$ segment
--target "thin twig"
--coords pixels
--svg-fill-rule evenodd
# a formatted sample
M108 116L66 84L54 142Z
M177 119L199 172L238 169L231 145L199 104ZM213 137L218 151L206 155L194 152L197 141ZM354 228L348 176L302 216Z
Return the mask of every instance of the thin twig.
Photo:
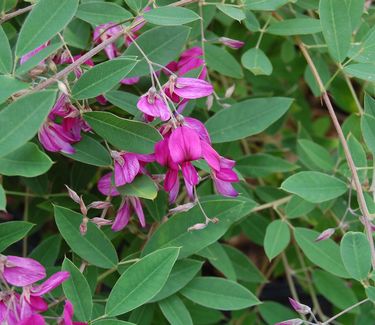
M6 21L11 19L24 13L31 11L31 10L34 6L35 5L30 5L30 6L16 10L16 11L6 14L1 17L0 18L0 25Z
M324 325L328 324L339 317L343 315L349 311L362 304L370 300L367 298L347 308L339 313L333 317L329 319L323 323L321 324Z

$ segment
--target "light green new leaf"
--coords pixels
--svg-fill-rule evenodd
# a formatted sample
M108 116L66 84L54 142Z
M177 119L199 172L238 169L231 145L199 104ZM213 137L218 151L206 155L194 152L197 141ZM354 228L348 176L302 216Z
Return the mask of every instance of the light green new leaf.
M273 72L273 68L272 64L268 58L261 49L257 48L252 48L247 51L242 55L241 60L242 64L245 68L249 70L255 75L269 75Z
M170 297L159 302L159 306L163 314L171 325L194 325L189 311L186 307L182 301L176 294Z
M289 172L295 170L298 166L289 162L286 160L273 155L265 154L254 154L237 160L236 168L243 176L252 177L265 177L272 174L277 173Z
M239 21L239 22L245 19L246 17L246 16L243 10L239 8L230 5L222 4L217 4L216 7L226 15L230 17L235 20Z
M218 72L223 75L234 78L239 79L243 78L243 74L242 69L240 65L234 57L227 51L224 48L210 44L206 44L205 47L206 62L208 67L213 70Z
M137 176L132 183L119 187L117 189L122 195L129 196L134 196L151 200L153 200L156 198L158 190L157 186L155 183L149 176L145 175L140 175L142 176Z
M80 271L69 259L65 257L62 266L62 270L70 273L70 277L62 283L62 285L66 298L70 300L73 305L74 309L74 315L77 320L83 322L88 322L91 318L93 306L91 291L87 281L83 274Z
M6 211L6 196L5 191L2 185L0 183L0 211Z
M23 145L35 135L47 116L55 100L56 91L46 90L45 91L37 92L24 96L12 103L2 110L0 112L0 157L5 155L17 149Z
M166 298L174 294L180 290L188 284L192 280L202 267L203 262L191 259L183 259L177 261L174 266L169 276L167 281L159 293L148 302L153 302L161 300Z
M322 28L319 20L311 18L295 18L273 23L268 27L267 32L274 35L281 35L285 36L298 35L313 34L321 32Z
M286 191L297 195L309 202L318 203L325 202L340 196L347 191L347 187L345 183L341 180L333 176L325 174L320 172L312 171L304 171L295 174L286 179L281 185L281 188Z
M247 308L259 304L260 302L250 291L241 285L233 281L215 277L197 277L190 282L185 288L181 290L181 294L190 300L200 305L211 308L221 310L237 310Z
M365 112L361 117L361 127L363 136L366 144L369 149L374 156L375 154L375 99L366 94L364 102Z
M1 86L0 91L0 104L7 100L10 96L22 90L27 89L30 85L27 83L21 81L10 76L2 75L0 75L0 82Z
M351 288L341 279L327 272L320 270L315 270L312 273L313 278L313 282L317 289L319 293L323 295L324 297L338 308L343 310L353 305L357 302L357 298Z
M373 82L375 81L375 64L373 63L355 63L357 64L353 64L347 65L344 69L344 71L348 74L357 78L368 81Z
M245 7L251 10L258 10L271 11L275 10L289 2L291 0L245 0Z
M237 140L259 133L263 131L287 112L291 105L293 100L291 98L277 97L272 97L268 98L263 98L249 99L235 104L229 108L220 111L212 117L206 122L206 126L210 134L213 143L219 143Z
M95 25L99 25L107 23L116 23L124 21L128 19L132 18L132 14L128 11L119 5L115 3L110 2L94 1L95 2L83 3L79 6L77 12L75 16L91 24Z
M267 256L270 261L275 257L281 253L288 245L290 240L290 231L288 225L284 221L280 220L275 220L269 224L267 228L266 233L264 240L264 246L265 252Z
M91 222L88 222L87 227L87 233L83 236L80 232L80 225L82 222L83 216L78 213L60 206L55 206L54 208L56 224L62 236L73 251L83 259L94 265L104 268L113 268L118 262L116 250L110 241L102 231L95 225Z
M103 167L111 165L112 161L109 153L107 149L97 141L90 136L84 135L81 140L81 141L73 145L75 152L74 154L62 154L72 159L91 165L96 166Z
M370 246L365 235L363 233L350 231L344 235L341 241L340 247L341 255L344 265L351 277L359 281L366 278L371 268L371 255Z
M41 175L45 173L49 170L53 163L49 156L40 150L36 144L30 142L25 144L21 147L2 157L0 157L0 174L8 176L16 176L33 177Z
M27 234L31 229L34 225L28 222L20 221L11 221L7 222L4 222L0 224L0 252L4 251L7 247L16 242L20 240L27 235Z
M316 242L316 238L319 236L319 232L312 230L304 228L300 228L296 227L294 231L295 238L298 245L302 250L305 255L310 261L328 272L333 274L339 277L348 278L349 276L343 264L340 253L340 249L338 245L331 239L327 239L323 241Z
M115 316L123 314L136 308L147 302L159 292L165 284L171 271L173 266L177 259L180 249L176 247L167 247L169 248L160 249L144 257L139 261L127 269L121 276L115 284L108 298L106 306L106 314L110 316Z
M17 42L15 51L17 56L20 57L33 50L48 41L65 27L70 21L76 13L78 6L78 0L39 0L27 17L22 25Z
M155 232L145 246L142 254L144 255L163 247L176 246L181 248L179 258L186 257L195 253L207 246L213 243L225 234L225 233L232 224L247 215L255 205L255 202L243 197L229 198L224 198L221 196L211 196L201 198L201 203L206 214L218 218L219 222L216 224L209 223L206 228L198 231L186 231L195 224L204 222L204 217L198 205L186 212L177 214L161 225Z
M153 127L145 123L120 118L113 114L108 112L89 112L84 114L84 118L98 135L119 149L131 152L145 154L154 152L154 145L162 139L160 133Z
M0 50L0 73L11 73L13 64L13 59L12 52L10 46L9 41L2 27L0 25L0 45L1 43Z
M143 15L146 21L153 24L167 26L181 25L189 23L196 20L200 19L200 16L193 11L185 8L179 7L171 7L159 7L146 12Z
M320 0L319 12L323 35L328 46L328 50L332 58L337 62L341 62L345 59L350 48L352 28L351 27L350 19L347 8L343 0Z
M107 92L129 74L136 64L135 60L132 60L121 58L110 60L95 66L83 74L72 88L72 96L76 99L82 99L91 98L101 94Z
M185 26L165 26L161 27L157 27L143 33L137 38L137 44L147 56L149 60L164 66L175 59L181 52L186 42L190 32L190 28ZM129 73L128 77L142 76L150 74L149 66L139 49L132 43L123 54L125 56L136 56L139 61L133 70Z
M308 168L313 170L318 169L326 171L332 171L334 167L335 163L333 159L325 148L310 140L304 139L299 139L297 143L297 151L299 160Z

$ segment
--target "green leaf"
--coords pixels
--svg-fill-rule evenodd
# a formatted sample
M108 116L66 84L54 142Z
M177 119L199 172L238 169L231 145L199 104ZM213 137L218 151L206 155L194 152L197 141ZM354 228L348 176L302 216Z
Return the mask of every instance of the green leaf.
M16 73L17 75L21 75L26 73L35 67L44 60L48 57L50 56L63 46L63 42L56 42L44 48L39 52L30 58L24 63L18 67L17 66Z
M23 96L0 111L0 157L5 155L17 149L23 145L35 135L47 116L55 101L56 91L46 90L44 91L38 92Z
M57 235L53 235L42 241L29 255L29 257L35 259L43 264L43 266L47 267L52 266L54 265L58 257L61 245L61 237L58 233Z
M373 302L375 302L375 287L368 287L364 290L366 290L366 294L369 299Z
M116 3L98 1L94 2L84 3L79 6L77 12L75 16L91 24L95 25L99 25L107 23L118 23L132 18L132 14Z
M346 5L351 24L351 27L353 31L357 28L360 23L361 17L364 11L365 0L344 0Z
M190 28L185 26L175 26L171 27L165 26L167 27L157 27L141 34L137 39L137 44L152 62L154 62L164 66L175 59L180 53L185 45L190 32ZM128 76L129 77L142 76L147 75L150 73L148 64L139 49L132 43L123 54L125 56L137 56L138 60L137 64Z
M256 204L252 201L243 197L231 198L224 198L220 196L211 196L202 198L201 199L202 206L207 215L218 218L219 222L216 224L209 223L206 228L198 231L187 231L187 229L195 224L204 222L204 217L198 205L186 212L177 214L164 223L158 228L144 247L143 255L147 254L162 247L175 246L181 247L179 258L183 258L193 254L213 243L225 234L225 233L232 224L247 215Z
M245 16L246 14L246 19L244 22L245 27L250 31L255 32L259 31L260 27L260 25L255 14L250 11L246 11Z
M349 276L343 264L340 254L340 250L338 245L331 239L326 239L326 240L317 242L315 241L319 234L319 233L313 230L302 228L296 227L294 231L295 238L298 245L306 256L310 261L328 272L333 274L339 277L348 278Z
M134 323L113 319L104 319L93 322L92 324L99 325L137 325Z
M290 36L297 35L313 34L321 32L322 28L319 20L311 18L295 18L273 23L268 27L267 32L274 35Z
M350 54L351 58L356 59L354 60L363 63L375 63L375 26L373 26L367 33L363 39L359 46L355 46L351 48Z
M343 280L336 277L324 271L320 270L315 270L312 273L313 278L313 282L317 289L319 293L323 295L324 297L338 308L343 310L357 303L357 298L353 292Z
M135 116L141 113L137 107L137 103L139 99L139 96L134 95L134 94L118 90L112 90L110 91L105 93L105 97L109 102L125 111L134 116Z
M39 0L27 17L22 25L17 42L15 51L17 56L20 57L33 50L49 40L64 28L68 24L75 14L78 6L78 0Z
M81 140L81 141L72 146L77 150L74 154L63 154L63 155L75 160L91 165L102 167L111 165L112 161L109 153L107 149L97 141L90 136L84 135Z
M74 85L72 89L72 96L76 99L82 99L91 98L101 94L107 92L129 74L136 64L135 60L132 60L121 58L110 60L95 66L83 74Z
M181 260L178 260L173 267L169 277L167 281L159 293L148 302L153 302L161 300L166 298L172 295L180 290L188 284L195 276L202 267L203 262L191 259L185 259Z
M274 220L268 225L264 241L264 245L265 251L267 256L270 261L275 257L281 253L288 245L290 241L290 231L288 225L284 221L280 220Z
M156 198L158 191L157 185L155 183L149 176L145 175L140 175L142 176L137 176L132 183L119 187L117 189L122 195L129 196L134 196L151 200L153 200Z
M210 134L213 143L219 143L237 140L259 133L263 131L287 112L291 105L293 100L289 98L279 97L273 97L269 98L263 98L249 99L235 104L229 108L220 111L212 117L206 122L206 126Z
M208 259L213 266L223 274L225 275L225 277L231 280L237 280L236 273L233 265L229 257L221 244L216 242L206 247L202 250L196 254Z
M247 9L254 10L258 10L271 11L275 10L289 2L291 0L245 0L245 5Z
M306 166L310 169L315 170L313 169L318 169L326 171L331 171L334 169L335 163L333 159L325 148L319 145L312 141L305 139L299 139L297 143L297 151L299 160Z
M346 5L342 0L320 0L319 12L323 35L328 46L328 50L332 58L337 62L341 62L345 59L350 48L351 36L352 31L349 17Z
M181 294L187 298L200 305L214 309L225 310L237 310L247 308L259 304L259 300L247 289L239 284L233 281L215 277L197 277L190 282L185 288L181 290Z
M217 4L216 7L226 15L235 20L239 21L239 22L245 19L246 17L244 11L241 9L230 5L222 4Z
M354 77L372 82L374 82L375 80L375 64L361 63L357 63L355 64L351 64L344 67L344 71L348 74Z
M0 104L7 100L10 96L22 90L27 89L30 85L27 83L21 81L10 76L0 75L0 83L2 87L0 89Z
M97 134L114 146L121 150L138 153L145 154L154 152L154 145L162 139L160 133L153 127L145 123L120 118L113 114L108 112L89 112L84 114L85 119Z
M139 12L147 6L148 2L148 0L125 0L126 4L133 10L137 12Z
M0 183L0 211L6 211L6 196L5 191L2 185Z
M375 155L375 99L366 94L365 97L364 103L365 111L363 115L361 117L361 128L364 139L367 146L373 155Z
M0 3L0 13L2 14L10 10L16 6L17 4L17 0L1 0Z
M289 308L286 307L276 302L270 301L266 301L264 302L258 306L259 312L262 317L266 322L269 325L273 325L279 322L285 321L285 320L298 318L298 315Z
M144 13L144 18L147 22L158 25L168 26L181 25L189 23L194 21L200 19L200 16L193 11L185 8L177 7L171 7L161 7L153 9Z
M314 209L315 205L316 204L306 201L298 196L294 195L293 195L291 199L288 203L285 209L285 214L286 212L287 217L291 219L306 215Z
M186 307L182 301L177 295L174 295L158 303L163 314L171 325L194 325L189 311Z
M120 315L132 310L144 304L158 293L165 284L179 253L179 248L173 247L160 249L144 257L139 261L127 269L121 276L115 284L108 298L106 306L106 315L113 316Z
M91 222L88 222L87 227L87 233L83 236L80 232L79 228L83 218L81 214L60 206L55 206L54 208L56 224L62 236L73 251L83 259L94 265L104 268L113 268L118 262L117 254L115 249L111 242L99 228Z
M234 57L227 51L223 48L210 44L205 44L205 51L206 61L208 68L218 72L223 75L226 76L238 79L243 79L243 74L242 69L240 65Z
M347 271L351 277L359 281L365 279L368 275L371 268L371 255L370 246L364 233L350 231L344 235L341 241L340 248L342 260Z
M34 225L28 222L20 221L10 221L8 222L4 222L0 224L0 252L4 251L4 250L12 244L24 238Z
M275 173L280 173L289 172L295 170L298 166L289 162L286 160L272 155L266 154L254 154L237 160L236 168L243 176L248 177L265 177Z
M63 35L65 41L67 45L80 49L87 49L91 40L91 25L77 18L74 18L64 30Z
M70 277L62 283L62 285L66 298L70 300L73 305L74 309L74 315L77 320L82 322L86 322L90 320L93 307L93 303L92 298L91 291L86 279L80 271L69 259L65 257L62 266L62 270L70 272Z
M0 73L11 73L13 64L13 59L12 52L10 46L9 41L2 27L0 25L0 45L1 43L0 52Z
M281 188L286 191L295 194L299 196L307 201L315 203L319 203L331 200L342 195L347 191L347 187L345 183L336 177L319 172L313 171L304 171L295 174L286 179L281 185Z
M223 245L223 247L231 261L234 267L235 272L237 280L238 280L250 283L262 283L266 280L263 275L253 263L249 257L239 250L229 245Z
M23 146L0 158L0 174L8 176L16 176L33 177L41 175L45 173L49 170L53 163L49 156L40 150L36 144L30 142L23 145Z
M255 75L269 75L272 73L273 69L272 64L268 58L262 50L258 48L252 48L247 51L242 55L241 60L242 64L245 68L249 70Z

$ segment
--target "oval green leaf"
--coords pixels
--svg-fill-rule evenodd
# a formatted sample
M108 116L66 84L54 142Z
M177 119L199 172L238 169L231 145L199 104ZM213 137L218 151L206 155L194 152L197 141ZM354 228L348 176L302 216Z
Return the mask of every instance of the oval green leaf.
M55 206L54 208L56 224L62 236L73 251L83 259L94 265L104 268L112 268L117 265L118 261L116 250L110 241L105 235L97 226L90 222L87 225L87 233L83 236L80 232L79 228L83 218L81 214L60 206Z
M267 30L268 33L276 35L289 36L298 35L313 34L321 32L322 28L319 20L311 18L297 18L293 19L290 19L278 22L272 23Z
M268 58L262 50L258 48L253 48L245 52L241 58L242 65L247 69L253 73L255 75L269 75L273 72L273 68L272 64Z
M165 7L161 7L153 9L144 13L144 17L147 22L158 25L170 26L177 25L181 25L189 23L194 21L200 19L200 16L193 11L185 8L177 7L172 7L169 6Z
M151 200L153 200L156 198L158 191L157 185L155 183L149 176L145 175L140 175L135 178L133 182L117 188L117 189L122 195L129 196L134 196Z
M288 225L284 221L280 220L276 220L271 222L267 227L266 233L264 241L264 246L266 254L269 260L271 260L278 255L288 246L290 239L290 231Z
M12 244L20 240L27 235L27 234L31 229L34 225L28 222L20 221L8 221L10 222L5 222L0 224L0 253Z
M91 24L95 25L99 25L107 23L116 23L124 21L128 19L132 18L132 14L128 11L119 5L115 3L109 2L95 1L81 4L78 8L76 15L79 18Z
M186 307L182 301L176 294L170 297L159 302L159 305L162 312L171 325L193 325L192 319L188 309Z
M9 41L2 27L0 25L0 45L1 43L0 52L0 72L3 73L11 73L13 64L13 59L12 52L10 46Z
M120 118L113 114L108 112L89 112L84 114L84 118L98 135L119 149L131 152L146 154L154 152L154 145L162 139L160 133L154 128L146 123Z
M179 248L175 247L170 247L158 250L144 257L139 261L127 269L121 276L115 284L108 298L105 311L107 315L112 316L121 315L138 307L145 303L157 294L165 284L179 253Z
M27 89L30 85L27 83L21 81L10 76L5 76L0 75L0 82L1 86L0 91L0 104L7 100L10 96L22 90Z

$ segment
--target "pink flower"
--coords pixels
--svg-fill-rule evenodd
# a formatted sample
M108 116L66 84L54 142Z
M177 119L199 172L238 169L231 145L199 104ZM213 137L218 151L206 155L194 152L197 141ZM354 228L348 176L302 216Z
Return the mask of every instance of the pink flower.
M66 300L63 312L63 316L61 320L58 324L61 325L87 325L87 323L77 322L73 322L74 309L72 303L68 300Z
M309 306L302 304L295 300L289 297L289 301L295 311L301 314L305 315L311 313L311 308Z
M0 255L0 272L3 278L11 285L23 287L29 285L38 281L42 279L46 276L45 268L38 262L30 258L19 257L15 256L8 256Z
M33 296L37 296L39 297L51 291L57 287L67 279L68 279L70 275L69 272L63 271L61 271L54 274L41 284L37 286L33 287L30 288L30 294Z
M171 115L170 111L168 106L162 98L157 92L155 88L151 87L146 94L142 95L138 101L137 105L138 109L149 116L156 117L160 117L161 121L166 121L170 119Z
M233 49L238 49L244 46L245 43L241 41L225 37L220 37L219 40L219 42L226 46L227 46Z
M117 191L116 186L113 185L111 180L113 175L113 173L108 173L101 177L99 181L98 182L98 189L103 195L108 196L117 196L121 194Z
M37 314L34 314L32 315L26 319L21 320L18 324L19 325L44 325L46 324L44 319L41 315Z
M171 76L169 81L167 85L168 85L170 94L172 95L174 94L182 98L187 99L195 99L205 97L211 95L213 92L213 86L209 83L203 80L194 78L188 78Z
M49 42L46 43L41 45L35 49L24 55L20 58L20 65L24 64L27 61L37 54L41 51L48 46ZM38 64L43 63L44 63L44 61L43 61Z
M99 43L101 43L107 39L108 39L116 35L117 35L123 31L122 27L114 23L108 22L110 23L103 24L96 27L93 34L93 38L94 42ZM114 43L111 43L104 48L104 50L107 56L110 60L115 58L116 57L117 57L119 52Z
M136 197L124 197L122 200L119 210L118 210L114 221L112 227L112 231L119 231L126 227L129 221L133 211L136 213L140 222L142 227L146 226L145 218L140 199Z
M53 152L58 152L60 151L67 154L71 154L75 153L75 149L70 144L76 141L69 132L66 132L62 126L53 122L45 122L42 126L38 133L38 137L40 142L46 150Z
M330 238L335 232L335 228L329 228L325 230L321 233L319 235L315 240L315 242L326 240Z

